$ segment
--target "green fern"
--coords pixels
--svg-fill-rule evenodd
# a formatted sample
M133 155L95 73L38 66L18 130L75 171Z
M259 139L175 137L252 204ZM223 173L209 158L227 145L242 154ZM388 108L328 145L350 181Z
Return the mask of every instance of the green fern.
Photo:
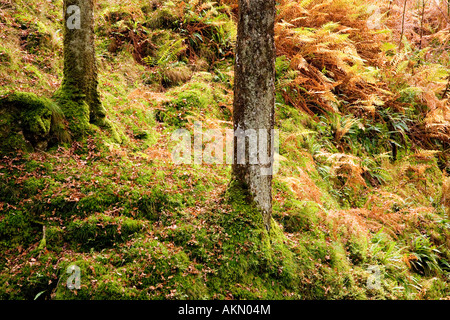
M187 48L183 43L184 39L179 39L175 40L166 43L160 47L156 56L157 57L153 57L149 56L143 59L144 62L149 65L164 67L173 62L177 60L179 55Z

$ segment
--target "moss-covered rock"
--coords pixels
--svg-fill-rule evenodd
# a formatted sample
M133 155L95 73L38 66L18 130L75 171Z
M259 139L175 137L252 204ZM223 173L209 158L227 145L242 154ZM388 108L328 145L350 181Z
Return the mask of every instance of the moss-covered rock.
M160 122L164 122L171 126L182 127L186 125L192 118L208 116L225 120L229 120L224 113L222 109L218 107L218 100L223 99L212 87L208 82L208 78L206 77L212 78L211 74L205 72L199 72L193 76L190 82L181 87L175 88L168 94L177 97L174 99L164 103L164 109L160 110L156 110L155 115L156 120Z
M21 210L12 210L7 213L3 215L2 219L0 221L0 248L8 248L17 246L22 245L28 245L32 243L38 239L38 233L40 228L35 224L31 221L31 217L28 213Z
M115 251L105 250L87 257L78 255L63 258L58 267L60 274L59 284L55 292L55 299L98 299L102 300L125 299L205 299L207 293L204 281L192 262L185 253L157 240L136 240L129 246L124 244ZM71 290L66 286L70 276L66 271L71 264L77 266L80 271L80 288L76 290Z
M161 8L163 9L156 10L148 13L147 21L145 22L145 26L154 29L174 29L178 26L178 22L180 18L177 16L167 8Z
M165 68L162 72L162 85L165 87L169 87L179 85L188 81L192 76L192 71L186 66L180 65L170 68Z
M50 145L58 141L67 141L68 137L65 129L64 118L61 111L57 105L49 99L40 97L32 93L14 92L0 98L0 150L4 152L21 150L29 152L35 149L44 150Z
M115 243L125 241L129 239L129 236L137 232L143 228L143 223L140 221L125 217L113 217L103 214L96 215L92 215L86 219L82 220L76 220L70 223L67 229L68 237L72 243L79 245L83 248L88 249L92 248L99 249L111 246Z

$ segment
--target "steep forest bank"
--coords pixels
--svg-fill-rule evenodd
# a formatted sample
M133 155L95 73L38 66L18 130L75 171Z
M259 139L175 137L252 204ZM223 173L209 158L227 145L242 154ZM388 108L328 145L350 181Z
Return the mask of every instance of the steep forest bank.
M200 121L204 130L232 128L233 74L237 6L235 1L124 0L96 1L95 45L98 62L100 98L113 131L89 124L89 136L76 141L68 129L68 117L54 95L63 80L62 0L36 2L0 0L0 299L438 299L450 297L450 164L449 14L447 1L410 1L404 11L404 1L371 2L356 0L278 1L276 31L276 106L275 123L280 135L279 169L273 180L273 218L269 234L256 210L244 202L245 194L237 185L229 185L231 170L227 164L174 164L171 159L173 131L182 128L194 133L194 121ZM68 267L75 264L81 271L81 289L67 288Z

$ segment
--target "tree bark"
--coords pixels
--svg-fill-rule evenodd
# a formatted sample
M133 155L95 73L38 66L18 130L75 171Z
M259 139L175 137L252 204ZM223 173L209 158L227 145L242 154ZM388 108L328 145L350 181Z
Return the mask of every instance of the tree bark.
M239 0L239 15L236 54L234 93L234 105L233 118L235 134L234 147L234 160L232 174L232 178L249 191L251 200L261 212L266 229L269 230L272 213L272 173L263 172L271 167L272 162L268 164L261 161L265 156L273 158L273 147L274 109L275 53L274 32L275 12L275 0ZM237 144L239 130L243 130L246 134L253 130L259 134L261 129L268 134L264 135L258 134L258 146L266 144L265 148L258 148L258 163L251 163L251 153L252 143L251 139L246 140L244 154ZM245 156L245 163L238 161L241 156Z
M89 115L91 123L101 124L106 116L106 112L101 103L98 88L98 80L94 41L94 0L65 0L63 5L64 15L64 76L62 85L63 89L67 88L85 95L85 101L89 107L90 114Z

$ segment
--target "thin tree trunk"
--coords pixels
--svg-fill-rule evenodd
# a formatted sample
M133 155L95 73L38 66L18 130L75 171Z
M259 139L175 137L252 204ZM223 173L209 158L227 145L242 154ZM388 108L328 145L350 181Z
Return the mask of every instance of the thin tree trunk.
M424 29L423 31L424 23L424 17L426 4L426 0L422 0L422 5L421 20L421 24L420 28L421 28L420 38L419 49L422 49L423 37Z
M275 0L239 0L239 14L236 56L234 94L234 107L233 116L235 133L233 179L237 181L248 190L251 198L261 212L266 229L269 230L272 212L272 173L263 172L272 166L260 160L265 157L273 158L273 146L272 142L274 123L274 109L275 49L274 38ZM262 140L258 142L259 150L259 163L251 163L251 149L255 148L250 138L245 144L245 151L242 155L237 142L239 137L236 133L241 129L247 134L254 130ZM245 159L245 164L239 160L243 155ZM267 146L261 149L261 142ZM267 134L260 135L261 130Z
M407 0L404 0L404 4L402 18L401 32L399 44L398 48L401 49L402 42L404 33L404 27L406 11Z

